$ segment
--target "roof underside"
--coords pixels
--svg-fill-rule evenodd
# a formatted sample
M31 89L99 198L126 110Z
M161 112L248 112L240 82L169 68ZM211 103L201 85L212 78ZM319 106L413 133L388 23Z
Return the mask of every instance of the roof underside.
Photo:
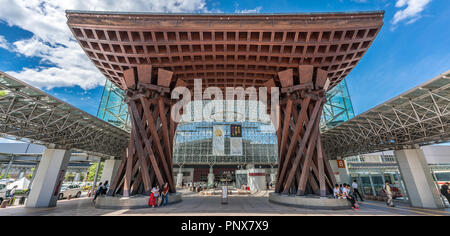
M432 144L450 142L450 70L439 76L364 113L327 131L322 134L324 145L332 158L348 156L395 149L412 148L416 146L428 145Z
M0 134L7 135L11 135L20 138L24 138L42 145L54 144L58 148L71 149L75 149L98 154L120 157L124 151L128 142L128 133L112 125L66 103L44 92L10 76L5 73L0 72L0 103Z
M328 71L333 86L342 80L356 65L374 40L382 25L384 12L332 13L250 15L180 14L164 14L67 11L68 25L85 52L100 71L115 84L122 88L123 71L140 64L152 64L154 72L159 68L173 71L175 79L183 79L189 86L193 86L193 79L203 79L203 86L232 87L262 86L264 82L273 78L278 82L277 72L294 67L296 77L298 65L310 64Z

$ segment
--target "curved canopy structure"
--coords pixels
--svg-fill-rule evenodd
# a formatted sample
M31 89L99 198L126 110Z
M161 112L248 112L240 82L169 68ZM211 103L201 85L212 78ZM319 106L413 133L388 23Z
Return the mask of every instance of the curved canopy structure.
M277 72L292 68L297 69L299 65L312 65L328 72L328 77L331 81L331 87L340 82L356 65L372 43L383 24L383 12L286 14L166 14L67 11L68 25L83 49L98 69L110 80L121 88L126 88L123 79L123 71L141 64L152 64L154 76L158 67L173 72L175 80L182 79L192 88L194 79L202 78L204 87L223 87L252 86L259 87L272 78L278 83ZM298 77L298 73L295 69L293 77Z
M46 145L52 144L59 148L70 149L75 149L100 154L118 157L122 157L129 136L127 132L114 126L64 102L5 73L0 72L0 133L30 140L34 142Z
M425 83L386 102L370 110L363 113L352 119L333 128L328 130L322 134L324 143L328 152L332 158L396 149L402 149L406 147L413 147L416 145L426 145L449 142L450 140L450 71L447 71Z

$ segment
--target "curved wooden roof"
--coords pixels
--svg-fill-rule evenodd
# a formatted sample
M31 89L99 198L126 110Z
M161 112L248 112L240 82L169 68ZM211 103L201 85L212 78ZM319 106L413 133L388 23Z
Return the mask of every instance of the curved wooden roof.
M97 12L66 11L68 25L83 49L98 69L115 84L123 88L123 70L142 64L152 64L154 73L159 68L172 71L176 79L183 79L189 86L193 86L193 80L201 77L204 86L231 87L263 86L264 82L273 78L278 83L277 72L294 67L294 76L298 76L298 65L311 65L326 70L333 86L342 80L356 66L375 38L383 24L384 11L372 12L289 14L163 14L141 13Z

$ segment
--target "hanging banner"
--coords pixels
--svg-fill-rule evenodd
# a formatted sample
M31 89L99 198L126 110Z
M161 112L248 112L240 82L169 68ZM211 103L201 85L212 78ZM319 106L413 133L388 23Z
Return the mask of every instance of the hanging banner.
M239 156L243 155L242 140L242 126L233 124L234 125L230 125L230 150L230 155L235 156Z
M214 125L213 128L213 138L212 143L213 147L212 154L216 156L221 155L225 155L225 143L224 139L225 133L225 126L223 125Z
M230 139L230 155L236 156L240 156L243 155L242 140L242 138L238 137L233 137L231 138Z

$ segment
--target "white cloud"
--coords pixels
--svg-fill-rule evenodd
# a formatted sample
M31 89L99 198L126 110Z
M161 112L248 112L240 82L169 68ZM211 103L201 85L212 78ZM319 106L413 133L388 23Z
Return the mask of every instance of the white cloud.
M7 41L4 36L0 35L0 48L6 49L7 50L11 50L11 46Z
M5 49L12 50L21 55L29 57L41 57L43 65L32 68L25 68L17 72L8 71L7 73L33 85L43 88L48 88L78 85L84 89L91 89L104 83L105 78L92 64L73 37L66 23L65 10L128 11L159 12L207 12L206 0L138 0L128 1L106 0L73 0L69 1L53 0L0 0L0 6L8 6L0 8L0 19L12 26L17 26L35 34L32 38L9 43L0 34L0 47Z
M261 11L262 7L260 6L257 7L253 9L249 9L237 10L236 8L235 13L249 14L247 13L259 13Z
M394 17L392 22L395 26L399 22L407 20L407 24L415 22L416 20L420 18L420 14L431 1L432 0L397 0L395 6L395 7L400 8L404 8L402 9L397 11L394 15Z

